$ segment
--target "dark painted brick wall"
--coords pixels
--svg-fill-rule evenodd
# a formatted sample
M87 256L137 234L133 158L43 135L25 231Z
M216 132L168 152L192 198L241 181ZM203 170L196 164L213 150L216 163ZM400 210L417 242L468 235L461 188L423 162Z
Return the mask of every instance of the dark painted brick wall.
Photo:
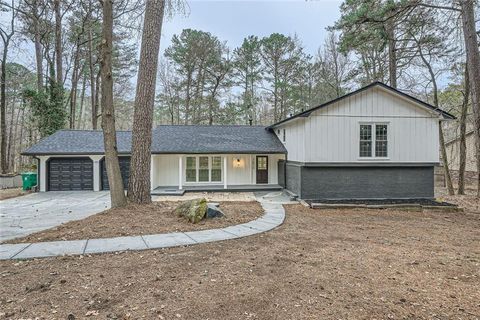
M296 171L287 163L287 189L301 187L301 198L306 200L311 199L344 199L389 198L393 199L398 198L434 198L434 167L301 167L301 182L288 183L298 175L298 167ZM290 174L288 173L291 169L294 171Z
M301 179L302 167L297 165L290 164L287 160L286 167L286 188L292 192L296 194L301 198Z
M278 163L278 184L283 187L285 187L285 160L279 160Z

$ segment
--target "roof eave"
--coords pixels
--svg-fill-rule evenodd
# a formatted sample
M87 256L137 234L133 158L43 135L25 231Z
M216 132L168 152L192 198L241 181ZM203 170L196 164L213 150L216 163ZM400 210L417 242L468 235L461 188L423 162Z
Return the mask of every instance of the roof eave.
M166 151L152 151L151 154L159 155L164 154L168 155L177 154L285 154L287 153L286 149L284 150L267 150L269 151L261 150L233 151L182 151L178 150L165 152ZM24 152L20 155L27 156L79 156L100 155L104 155L104 152L75 152L77 153L67 152ZM118 152L119 155L126 155L131 154L131 152Z

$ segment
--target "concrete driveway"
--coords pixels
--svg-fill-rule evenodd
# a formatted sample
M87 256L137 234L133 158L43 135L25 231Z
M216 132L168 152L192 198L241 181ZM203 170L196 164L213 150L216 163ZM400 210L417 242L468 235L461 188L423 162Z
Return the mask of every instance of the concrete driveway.
M108 192L76 191L63 191L61 192L51 192L35 193L15 198L0 201L0 241L4 241L10 239L24 236L29 234L56 226L69 221L82 219L88 216L92 215L110 208L110 197Z

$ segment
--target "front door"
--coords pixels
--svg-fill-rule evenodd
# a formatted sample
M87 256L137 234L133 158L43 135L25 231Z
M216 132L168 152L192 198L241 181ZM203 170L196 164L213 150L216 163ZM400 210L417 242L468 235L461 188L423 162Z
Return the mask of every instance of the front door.
M256 159L256 183L259 184L267 184L268 182L268 157L266 156L257 156Z

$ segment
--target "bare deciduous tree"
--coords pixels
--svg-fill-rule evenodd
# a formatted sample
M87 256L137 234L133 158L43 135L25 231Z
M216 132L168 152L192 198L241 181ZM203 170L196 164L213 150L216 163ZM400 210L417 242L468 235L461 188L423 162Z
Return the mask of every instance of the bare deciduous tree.
M127 202L125 196L123 183L118 159L117 148L115 122L115 116L113 102L113 89L112 66L113 20L113 0L103 0L103 30L102 53L101 68L102 82L101 86L102 90L102 123L105 151L105 162L110 190L111 202L111 207L120 207L125 206Z
M465 194L465 180L466 158L467 147L466 144L466 135L467 117L469 100L470 92L470 86L468 72L468 67L465 67L464 78L464 86L465 90L463 94L463 99L461 111L460 122L460 134L459 161L458 184L458 194L463 195Z
M477 196L480 197L480 57L479 46L477 38L477 33L475 27L474 0L460 0L461 14L462 18L464 38L467 57L467 61L469 76L471 87L472 107L474 115L474 129L477 145L476 149L477 159L477 176L478 180L477 187Z
M2 39L3 44L3 48L1 64L0 79L0 118L1 116L0 125L1 134L0 161L0 167L2 173L7 173L8 169L7 148L7 139L6 116L6 69L9 46L11 44L11 40L15 32L15 19L17 13L14 6L14 1L12 0L12 3L10 9L12 13L9 25L10 30L5 29L0 27L0 35Z
M55 50L56 72L56 81L58 86L63 86L63 63L62 30L62 21L61 4L61 0L54 0L55 24Z

